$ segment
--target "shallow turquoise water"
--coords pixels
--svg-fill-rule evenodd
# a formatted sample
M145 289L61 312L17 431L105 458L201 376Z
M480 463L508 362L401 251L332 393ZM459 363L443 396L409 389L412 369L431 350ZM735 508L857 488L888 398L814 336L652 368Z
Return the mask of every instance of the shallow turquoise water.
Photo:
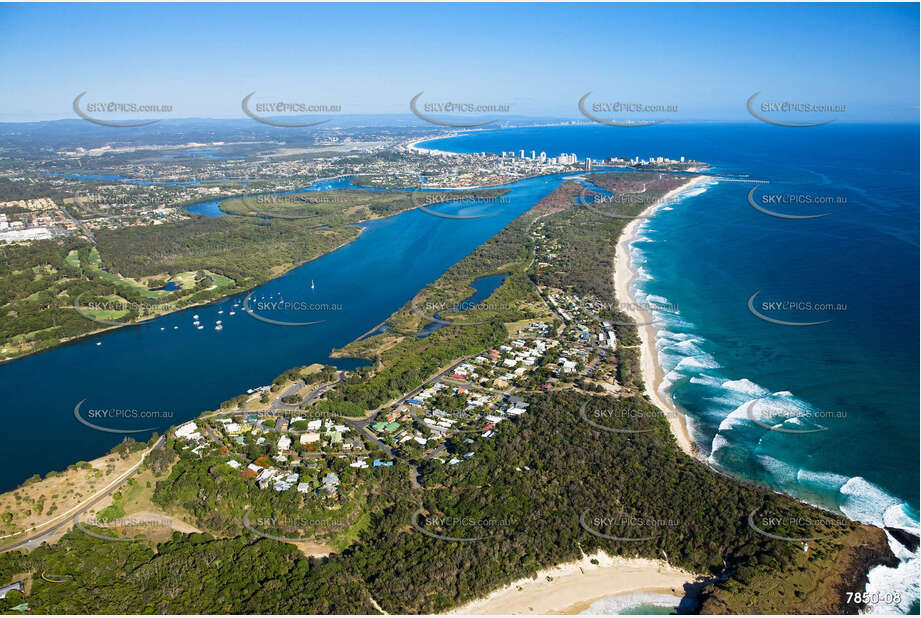
M653 312L660 321L659 356L667 375L666 389L691 418L694 438L711 463L737 476L759 482L862 521L908 528L918 533L919 480L918 239L918 125L831 125L802 130L758 124L711 125L664 125L628 129L594 126L532 128L470 133L453 139L428 142L424 146L463 152L526 150L569 152L600 158L613 155L687 157L708 162L715 173L740 174L770 182L756 187L755 200L781 214L830 214L821 218L793 220L766 215L747 201L752 183L715 182L662 209L645 222L631 254L641 273L637 286L640 297L669 309ZM907 598L918 598L918 556L896 546L905 567L898 572L876 572L876 585L899 585ZM761 195L835 198L832 204L786 205L763 201ZM769 304L780 300L833 305L834 310L776 310ZM769 318L792 322L831 321L807 327L781 325L755 317L747 302L758 291L754 307Z

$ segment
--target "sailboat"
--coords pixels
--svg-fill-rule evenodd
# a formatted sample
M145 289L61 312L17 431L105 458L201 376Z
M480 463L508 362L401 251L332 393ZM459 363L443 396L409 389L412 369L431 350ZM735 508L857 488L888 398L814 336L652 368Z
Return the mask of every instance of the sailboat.
M311 280L311 289L315 289L315 285L314 280Z

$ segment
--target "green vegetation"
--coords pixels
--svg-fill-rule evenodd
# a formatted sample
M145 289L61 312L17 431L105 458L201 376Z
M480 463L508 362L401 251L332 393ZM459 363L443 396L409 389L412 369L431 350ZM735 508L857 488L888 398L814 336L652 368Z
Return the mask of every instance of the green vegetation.
M0 579L31 572L30 610L45 613L377 613L376 606L390 613L426 613L444 611L546 567L602 550L613 555L668 560L670 564L723 579L705 589L704 608L711 611L798 613L805 608L820 613L854 612L840 591L860 589L868 559L884 560L889 553L883 531L853 523L759 487L729 479L680 452L661 412L642 396L636 379L625 383L623 396L600 396L572 388L528 395L529 412L501 424L491 439L476 435L448 439L446 455L476 454L452 467L429 459L358 472L333 458L325 463L341 475L350 492L337 500L292 498L289 492L260 491L224 463L229 453L199 458L171 443L166 448L179 458L167 479L157 484L154 499L159 506L183 508L200 527L227 537L176 534L166 543L110 543L71 530L57 545L22 554L0 554ZM571 185L517 220L420 294L419 303L435 298L452 303L467 296L472 278L499 272L510 274L483 311L484 325L449 326L421 339L414 335L425 320L405 307L389 319L395 330L348 347L343 353L361 352L376 363L331 392L327 409L367 410L420 384L445 364L505 340L505 322L521 320L540 303L533 279L585 293L610 293L610 253L620 225L565 204ZM256 536L241 526L246 510L275 519L271 530L286 533L288 518L342 513L349 526L328 538L339 552L322 561L308 559L291 544ZM541 242L559 242L567 272L537 272L528 229L541 217ZM763 536L748 525L751 513L798 525L765 525L772 534L818 537L805 556L799 544ZM66 583L47 583L37 576L44 571L69 575ZM414 521L429 532L470 541L448 541L421 534L413 525ZM618 358L636 376L636 355ZM420 488L411 484L408 463L418 468ZM0 603L0 612L23 600L14 595ZM617 433L605 428L639 430L644 433ZM478 321L474 310L457 318ZM610 541L592 532L625 539Z
M504 323L540 315L546 311L525 271L531 259L533 247L527 230L537 216L535 209L521 216L422 291L409 303L388 319L392 332L377 335L337 350L336 355L366 358L375 362L375 367L358 369L328 396L328 409L355 416L376 408L415 388L452 361L499 344L508 335ZM508 275L497 289L479 306L462 311L440 310L456 306L473 292L470 285L476 278L498 274ZM414 335L432 320L424 318L440 311L440 318L462 324L440 329L422 339Z
M73 306L78 297L82 312L97 319L127 323L207 302L254 287L357 238L359 231L353 224L363 220L389 216L417 206L406 191L345 190L284 196L252 196L224 201L224 211L251 216L210 218L196 214L176 223L98 230L95 246L79 239L57 239L0 247L0 315L7 319L0 321L0 359L12 358L58 345L63 341L110 327L80 316ZM496 197L507 190L464 192L469 197ZM161 288L169 281L182 287L172 292Z
M85 317L126 323L148 318L184 307L213 300L238 287L234 280L210 270L174 270L157 280L143 281L140 274L122 276L103 266L105 250L78 240L50 240L31 244L0 247L0 315L7 319L0 320L0 360L55 346L65 340L110 327ZM167 279L183 286L173 292L162 289ZM127 247L119 247L111 251L127 251ZM74 308L76 301L83 315Z
M267 280L294 266L314 258L356 237L357 230L350 228L314 230L303 220L254 220L250 218L195 216L181 223L101 231L97 236L97 246L113 270L129 277L157 276L169 273L208 269L235 280L241 288L247 288Z
M259 489L253 481L253 474L248 471L235 470L226 464L227 456L212 455L201 459L187 451L177 450L178 460L167 479L158 483L153 498L154 503L164 509L179 508L190 514L196 527L224 536L243 534L246 530L242 519L248 511L251 515L250 524L259 531L286 538L316 538L324 542L342 541L343 536L356 522L369 500L380 500L379 496L368 496L377 485L372 476L385 474L378 471L358 471L339 458L331 458L323 470L335 472L349 491L333 496L323 496L292 491L280 492ZM305 466L302 472L302 482L322 471L319 467L313 473ZM261 452L252 452L258 457L269 452L267 447ZM370 480L359 482L359 476Z
M834 581L842 558L853 550L855 525L844 521L835 535L813 544L807 564L797 544L762 537L748 526L747 515L754 509L791 518L815 517L817 511L769 491L728 480L679 452L663 418L653 422L653 432L634 436L605 432L580 421L579 409L586 399L574 391L531 398L533 412L501 429L493 440L477 439L476 457L450 469L433 461L423 465L421 480L429 490L409 489L405 468L379 473L377 493L346 535L359 540L319 566L286 544L245 534L217 541L206 535L177 535L154 551L143 543L106 543L73 531L54 547L41 549L26 557L17 554L0 556L0 573L37 570L74 575L73 582L51 586L35 580L29 600L35 611L112 613L240 611L322 613L372 612L367 605L371 596L390 613L439 612L541 569L601 549L615 555L670 559L669 563L703 573L727 572L735 577L722 587L739 595L739 583L766 582L789 587L789 599L761 598L747 587L751 611L759 611L768 600L774 608L791 612L819 575ZM182 505L196 513L197 523L237 531L244 503L251 501L277 516L290 511L301 517L313 516L271 491L245 490L237 472L223 472L217 460L182 459L166 482L159 485L156 499ZM673 523L646 531L603 528L601 533L655 538L639 542L607 541L580 528L579 516L586 511L590 521L623 513ZM455 537L487 536L479 542L449 542L424 536L411 528L412 515L422 507L424 527ZM437 525L435 517L457 517L498 522L492 529ZM886 545L879 530L877 539L867 532L863 542ZM641 421L627 417L622 427L639 429ZM616 400L596 398L594 405L617 406ZM830 532L827 527L806 531L810 534Z

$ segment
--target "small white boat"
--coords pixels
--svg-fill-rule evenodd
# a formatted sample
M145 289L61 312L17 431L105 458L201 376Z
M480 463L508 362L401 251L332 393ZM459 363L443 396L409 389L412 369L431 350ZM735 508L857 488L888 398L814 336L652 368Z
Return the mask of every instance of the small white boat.
M100 346L103 344L100 342L96 342L96 346Z
M179 328L178 326L174 326L173 328L174 330L178 330Z
M314 280L311 280L311 289L315 289L315 285Z
M218 313L219 314L223 314L224 312L223 310L219 310Z
M222 324L222 320L217 320L216 323L217 325L221 325Z
M194 314L193 317L194 320L198 320L199 319L199 315L198 314Z
M215 327L216 332L217 331L221 331L223 327L219 324L218 323Z
M231 316L235 315L237 313L234 311L230 311L229 314Z
M161 327L160 330L163 331L166 329L163 327Z
M197 327L198 330L202 330L204 327L200 325L198 326Z

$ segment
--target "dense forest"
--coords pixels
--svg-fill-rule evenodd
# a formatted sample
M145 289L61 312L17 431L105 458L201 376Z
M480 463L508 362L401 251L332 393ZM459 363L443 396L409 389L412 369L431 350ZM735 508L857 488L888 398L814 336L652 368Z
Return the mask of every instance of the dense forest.
M203 269L212 270L237 281L260 283L280 273L279 268L288 268L314 258L357 236L357 230L353 228L312 229L311 224L305 221L270 220L266 221L232 217L208 217L197 215L184 222L156 226L124 228L116 230L101 230L97 235L97 248L112 270L127 277L140 277Z
M372 191L357 189L338 189L324 192L307 192L283 195L254 195L222 202L221 210L229 213L273 220L277 218L295 218L310 219L313 224L338 225L393 215L413 208L462 199L492 199L507 193L509 189L472 191L455 191L439 193L423 193L416 196L406 191Z
M841 551L852 551L857 543L883 543L850 523L822 513L823 527L773 527L772 534L819 537L806 557L797 544L757 535L747 524L752 510L792 522L816 517L816 510L772 492L727 479L679 452L662 416L651 424L648 416L621 416L619 428L653 428L652 432L630 435L607 432L581 421L580 409L587 397L571 390L532 398L532 412L505 426L492 440L479 439L471 448L478 456L450 469L436 463L425 464L420 480L427 489L410 489L404 469L378 476L377 497L368 506L372 521L356 543L320 564L306 558L289 545L247 534L216 540L206 535L174 535L173 541L151 549L144 543L107 543L73 530L59 543L30 553L0 556L0 576L29 570L67 576L65 583L49 583L36 576L28 600L32 611L55 613L217 612L374 613L369 598L391 613L437 612L468 600L548 566L602 549L614 555L660 558L703 575L726 575L746 585L768 578L774 586L793 582L786 609L813 586L818 575L830 576ZM167 503L176 493L208 496L213 517L229 516L239 503L212 461L204 459L173 475L157 491ZM422 510L421 525L439 534L479 541L449 542L421 534L412 527L413 515ZM587 514L591 529L622 538L654 537L644 541L611 541L595 535L579 522ZM613 399L590 398L589 405L608 408L619 404ZM839 605L824 606L829 613L844 609L842 597ZM758 602L755 591L744 600ZM15 594L1 608L15 604Z
M215 456L200 458L181 453L168 478L158 484L154 498L162 508L185 509L201 527L224 536L174 534L171 541L159 544L100 541L75 528L56 544L32 552L0 554L0 583L19 573L32 573L32 588L27 598L15 592L0 602L0 612L26 600L34 613L423 613L444 611L546 567L604 550L611 555L662 559L703 576L703 610L721 612L855 613L842 591L861 589L867 561L891 558L883 531L852 523L766 489L727 478L679 451L665 419L633 383L624 397L601 396L573 388L528 394L529 412L503 423L491 439L480 436L447 441L450 455L476 454L453 467L429 460L417 462L419 487L411 484L408 465L373 471L346 500L349 509L360 509L367 519L355 542L321 560L307 558L292 545L251 534L237 524L247 504L278 514L301 507L247 486ZM484 310L484 324L446 327L420 339L413 329L426 322L407 306L390 318L395 331L377 335L346 349L363 352L377 363L338 387L327 405L362 412L420 384L445 363L506 339L505 322L521 319L538 299L533 277L544 277L582 293L610 293L611 253L619 226L564 201L556 206L531 210L452 269L420 295L464 299L473 278L499 272L510 274L488 302L510 307ZM560 241L571 280L561 272L536 274L529 231L540 216L543 242ZM756 514L762 530L778 536L814 537L807 555L798 544L757 533L749 523ZM617 358L638 375L636 355ZM605 428L645 430L641 433L617 433Z
M395 214L418 206L405 191L344 190L284 196L252 196L224 201L222 209L245 217L208 217L196 214L176 223L97 230L95 261L89 257L92 246L88 241L68 238L36 241L25 245L0 246L0 314L14 319L0 321L0 346L8 349L0 358L9 358L54 346L65 340L100 330L105 327L78 314L72 305L79 296L82 307L92 303L110 306L122 304L131 310L102 318L125 324L146 317L145 306L180 308L211 301L259 285L300 264L316 258L357 237L360 229L352 225L360 221ZM213 289L206 285L190 287L150 299L156 289L173 276L196 271L200 282L208 271L226 278L226 284ZM508 190L446 193L444 199L497 197ZM79 260L68 259L76 250Z

